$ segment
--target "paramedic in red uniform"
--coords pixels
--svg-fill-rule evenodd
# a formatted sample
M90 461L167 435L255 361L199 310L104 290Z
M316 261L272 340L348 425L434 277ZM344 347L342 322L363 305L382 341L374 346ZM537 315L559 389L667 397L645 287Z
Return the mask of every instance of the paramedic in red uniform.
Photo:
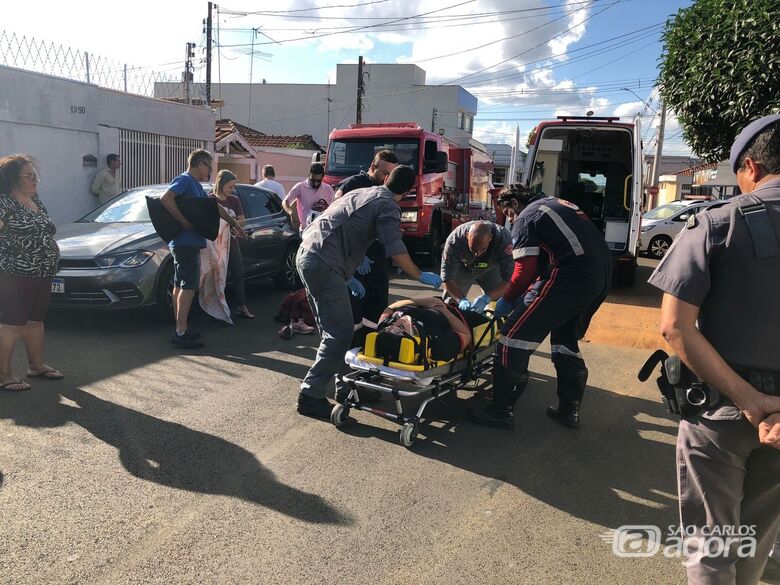
M513 429L513 406L528 383L528 365L530 356L547 336L551 336L552 359L557 375L558 406L547 408L547 414L561 425L576 428L579 423L579 409L586 386L588 373L577 343L584 335L592 317L607 295L611 283L612 257L602 234L585 213L568 201L535 193L522 184L512 184L505 188L498 201L501 209L513 223L512 236L514 271L510 285L496 306L497 316L508 316L502 328L494 363L492 396L469 411L470 416L478 424Z

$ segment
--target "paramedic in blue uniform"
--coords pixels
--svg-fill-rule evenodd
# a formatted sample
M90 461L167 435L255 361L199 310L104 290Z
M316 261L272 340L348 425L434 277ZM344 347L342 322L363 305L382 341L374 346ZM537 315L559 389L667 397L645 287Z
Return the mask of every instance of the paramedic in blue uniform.
M397 166L390 174L384 185L355 190L333 202L304 232L297 259L297 268L305 287L321 338L315 361L302 382L297 407L299 414L328 420L333 405L326 399L326 388L333 377L344 369L344 358L353 336L353 320L349 295L365 296L365 288L354 276L355 270L362 261L369 246L375 239L382 243L386 256L411 277L436 289L442 285L438 274L420 271L409 255L401 237L399 201L414 187L416 173L410 166ZM346 390L337 379L337 397Z
M706 385L719 391L708 407L682 417L678 431L677 460L680 517L686 541L688 584L693 585L757 584L780 529L780 239L780 114L755 120L738 135L731 149L730 162L742 194L693 216L650 278L650 283L664 291L661 316L661 333L682 360ZM733 547L728 554L708 555L696 544L717 531L739 530L755 530L755 549L744 555Z
M558 406L547 408L547 414L560 424L574 428L579 425L579 409L586 386L588 373L577 343L584 336L593 315L607 296L611 282L612 258L603 236L586 214L570 202L534 192L524 185L512 184L506 188L498 200L502 210L513 223L512 232L514 270L510 286L496 305L496 315L508 317L502 328L494 362L492 398L470 409L471 418L480 424L505 428L513 428L513 407L528 382L528 365L530 356L547 336L551 336L552 358L557 377Z
M363 260L359 265L355 276L367 290L362 302L362 317L375 324L379 321L379 316L389 303L389 277L386 256L381 243L376 239L369 247ZM336 188L335 198L337 199L356 189L383 185L391 172L398 164L398 160L394 152L386 148L377 152L369 168L368 172L362 171L358 174L344 179Z
M508 230L492 222L479 220L465 223L458 226L449 234L445 243L442 258L441 275L445 291L443 300L457 305L462 310L482 311L491 301L497 300L505 293L513 272L511 236ZM469 290L476 282L484 293L472 300L467 297Z

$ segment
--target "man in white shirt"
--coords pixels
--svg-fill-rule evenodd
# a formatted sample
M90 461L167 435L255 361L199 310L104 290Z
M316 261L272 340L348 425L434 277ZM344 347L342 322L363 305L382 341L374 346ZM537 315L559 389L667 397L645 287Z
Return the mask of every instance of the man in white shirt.
M263 179L255 184L255 186L269 190L277 194L281 200L285 200L286 192L282 184L275 180L275 171L273 165L265 165L262 170Z
M93 195L97 196L101 205L121 192L120 180L116 173L121 166L121 160L119 155L111 153L106 158L107 167L97 173L91 186L91 191Z

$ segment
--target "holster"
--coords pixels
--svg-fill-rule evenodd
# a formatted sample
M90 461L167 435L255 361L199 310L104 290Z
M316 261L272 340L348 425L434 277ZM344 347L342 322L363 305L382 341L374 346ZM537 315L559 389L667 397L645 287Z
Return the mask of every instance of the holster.
M659 389L667 412L683 417L687 417L718 406L721 402L721 394L715 389L710 387L694 374L682 361L678 355L669 356L662 350L657 350L646 362L641 369L638 376L639 380L643 382L647 380L656 366L660 364L659 376L656 380Z

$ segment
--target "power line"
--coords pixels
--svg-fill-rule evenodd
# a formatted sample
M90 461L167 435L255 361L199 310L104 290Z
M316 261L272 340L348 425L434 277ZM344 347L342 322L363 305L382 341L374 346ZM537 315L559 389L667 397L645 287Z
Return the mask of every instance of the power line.
M309 40L347 33L356 32L363 30L372 29L382 25L375 24L352 28L347 30L334 32L324 33L320 35L312 35L305 37L301 37L279 41L285 43L305 40ZM411 16L400 18L394 21L390 21L384 25L394 22L399 22L416 18L426 15L445 11L460 6L476 2L478 0L466 0L454 5ZM225 48L247 46L238 43L238 45L224 45ZM271 43L255 43L261 45ZM615 0L619 2L624 0Z
M476 13L465 13L437 16L418 15L410 17L402 16L363 17L357 16L323 16L287 15L263 11L249 12L225 9L221 11L238 16L248 16L252 15L290 19L331 20L345 20L349 21L366 20L374 21L381 20L389 20L409 18L414 18L421 22L442 21L465 19L521 13L545 11L557 8L567 8L575 5L588 4L609 0L581 0L574 2L540 7ZM360 6L372 4L368 2Z
M367 2L361 2L357 4L344 5L317 6L308 8L288 10L270 11L262 11L248 12L225 9L221 10L226 14L241 16L254 15L279 15L325 9L338 8L352 8L388 2L390 0L372 0Z

